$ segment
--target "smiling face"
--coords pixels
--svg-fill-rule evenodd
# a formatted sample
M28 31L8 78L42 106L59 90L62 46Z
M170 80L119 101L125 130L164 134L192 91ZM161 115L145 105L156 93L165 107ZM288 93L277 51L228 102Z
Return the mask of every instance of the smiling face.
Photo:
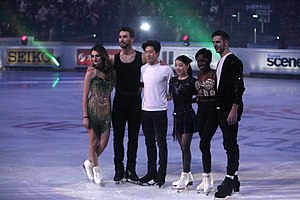
M97 51L93 50L91 53L91 59L92 63L96 66L100 66L101 62L102 64L102 59L100 55Z
M189 66L187 65L183 62L177 59L175 61L175 70L178 76L181 77L187 76L187 70Z
M216 53L219 53L220 55L224 55L223 54L228 47L228 42L227 40L223 40L221 36L215 36L212 38L212 42L215 49Z
M197 63L198 67L201 71L205 71L209 69L210 69L210 62L208 58L204 56L206 55L203 54L199 54L197 58Z
M152 46L147 46L145 49L145 57L148 64L153 65L158 63L159 52L156 52Z
M122 49L125 49L132 46L133 38L130 37L130 33L127 31L120 31L119 36L119 44Z

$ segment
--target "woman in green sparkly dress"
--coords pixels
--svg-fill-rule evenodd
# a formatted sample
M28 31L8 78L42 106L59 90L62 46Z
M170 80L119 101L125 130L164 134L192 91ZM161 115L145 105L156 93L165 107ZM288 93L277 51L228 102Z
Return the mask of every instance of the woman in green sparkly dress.
M102 153L106 147L109 139L111 122L111 94L115 81L115 75L112 63L110 61L106 49L100 45L96 45L90 50L92 65L88 67L84 78L84 84L82 101L83 119L83 126L87 128L90 141L89 144L89 159L86 160L82 166L89 179L93 181L97 184L101 184L102 180L102 175L101 170L98 164L98 158Z

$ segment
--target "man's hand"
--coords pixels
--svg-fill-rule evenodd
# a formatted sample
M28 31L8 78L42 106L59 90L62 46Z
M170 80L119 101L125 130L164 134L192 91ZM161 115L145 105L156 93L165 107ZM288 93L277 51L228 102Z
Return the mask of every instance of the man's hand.
M235 104L233 104L231 109L228 115L227 119L228 125L232 125L236 123L237 123L237 119L238 115L237 112L239 105Z

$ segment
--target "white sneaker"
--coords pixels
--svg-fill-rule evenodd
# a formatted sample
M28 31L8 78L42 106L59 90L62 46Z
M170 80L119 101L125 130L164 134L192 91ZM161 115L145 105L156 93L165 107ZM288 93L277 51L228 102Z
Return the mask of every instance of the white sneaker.
M185 189L188 185L189 181L189 177L188 173L184 172L182 172L181 175L181 177L177 186L176 185L176 189Z
M88 159L83 163L83 166L82 166L86 174L91 181L95 180L94 179L94 176L92 168L93 168L91 161Z
M94 168L93 166L94 181L96 184L101 184L102 182L102 174L101 170L99 166L95 166Z
M188 175L189 181L188 185L193 185L193 177L191 172L188 172ZM173 181L172 184L172 186L176 186L175 187L179 184L180 180L179 178L177 181Z
M201 190L205 193L209 193L211 190L213 186L213 178L212 173L203 173L202 177L202 181L197 187L197 191L201 191Z

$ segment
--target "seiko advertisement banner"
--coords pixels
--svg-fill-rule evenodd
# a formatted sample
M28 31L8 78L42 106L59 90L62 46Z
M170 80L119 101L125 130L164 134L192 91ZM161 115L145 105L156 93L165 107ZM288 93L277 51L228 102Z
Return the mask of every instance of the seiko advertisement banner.
M53 64L51 60L51 56L53 56L54 49L6 49L6 65L17 66L39 66L43 65L48 66L52 66Z

